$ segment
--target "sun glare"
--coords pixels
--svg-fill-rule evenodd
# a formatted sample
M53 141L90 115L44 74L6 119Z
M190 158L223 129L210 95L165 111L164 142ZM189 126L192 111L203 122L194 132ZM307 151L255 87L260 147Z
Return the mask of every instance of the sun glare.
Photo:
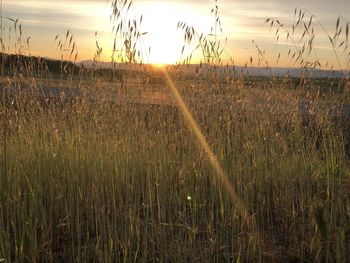
M151 65L157 69L161 69L165 68L167 64L158 63L154 63Z
M110 22L111 9L109 4L92 1L87 5L82 1L63 1L63 3L39 0L29 0L24 3L19 0L13 0L12 2L8 2L6 7L16 9L22 6L30 10L34 10L38 8L45 10L57 10L50 15L55 18L44 22L53 33L46 40L38 30L31 32L33 41L37 38L36 48L31 51L35 54L56 57L60 56L55 47L51 49L44 48L52 45L52 40L57 33L63 38L68 28L73 33L79 52L78 60L92 59L96 51L96 40L100 47L104 47L101 56L101 60L108 61L111 57L114 41L112 31L113 26ZM176 28L179 21L184 22L194 27L199 33L209 33L213 21L207 5L199 6L193 3L187 2L178 3L173 1L166 2L160 1L139 1L134 3L130 11L131 15L138 18L143 15L142 32L148 32L142 38L142 62L150 64L154 64L158 67L162 67L167 64L174 64L181 59L181 52L184 42L184 32ZM23 18L24 24L33 27L43 24L44 16L33 19L29 16ZM69 11L71 15L69 19L65 17L60 19L54 17ZM89 23L85 23L88 19ZM45 50L45 54L41 54ZM197 60L194 56L193 60Z
M182 5L174 3L154 2L145 2L135 5L137 9L142 11L144 19L143 25L144 29L147 33L144 38L144 44L148 47L150 47L150 53L147 58L147 62L155 65L158 67L162 67L166 64L174 64L180 59L181 51L183 44L183 33L176 28L179 21L184 21L189 24L194 26L199 31L201 31L210 29L210 23L206 22L209 18L204 15L205 13L189 5ZM160 12L155 12L156 9Z

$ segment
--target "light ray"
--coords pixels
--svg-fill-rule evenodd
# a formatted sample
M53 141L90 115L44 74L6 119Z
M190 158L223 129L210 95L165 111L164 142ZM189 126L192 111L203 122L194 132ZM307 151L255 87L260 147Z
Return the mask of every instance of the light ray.
M240 215L243 219L250 227L255 228L255 224L251 215L247 209L244 203L235 190L233 186L228 177L221 166L219 161L213 151L209 145L198 124L197 124L188 108L171 78L166 68L160 69L163 71L166 78L166 81L181 111L185 119L190 127L194 133L200 145L204 150L207 154L210 160L211 164L215 171L213 178L226 190Z

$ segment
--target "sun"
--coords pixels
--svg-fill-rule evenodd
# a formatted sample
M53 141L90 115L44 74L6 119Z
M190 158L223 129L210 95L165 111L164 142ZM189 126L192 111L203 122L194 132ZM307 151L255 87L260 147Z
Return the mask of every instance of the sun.
M143 39L145 47L150 47L150 51L147 55L147 63L152 64L161 69L165 65L175 64L177 62L181 59L181 51L184 44L184 33L176 27L179 21L184 21L192 25L201 32L210 28L210 24L208 24L208 17L204 14L194 7L187 5L182 5L174 3L155 1L149 2L141 2L136 6L140 11L144 18L142 27L147 34L146 34ZM155 10L159 10L159 12L155 12Z
M166 67L167 65L168 64L158 63L153 63L152 66L157 69L162 69Z
M138 42L136 47L140 54L139 60L146 64L151 64L158 68L162 68L166 65L173 65L183 60L188 54L182 54L182 49L184 45L184 31L177 28L178 22L184 22L192 26L200 33L208 33L211 26L211 18L207 10L206 6L200 7L196 4L159 1L140 1L134 4L134 8L131 8L128 14L136 19L143 18L141 27L137 29L143 32L142 37ZM112 52L113 36L111 32L112 25L108 18L111 11L108 5L98 9L93 6L99 13L99 17L95 22L94 31L89 35L85 35L81 42L85 44L79 44L79 56L86 58L96 51L95 41L90 41L92 36L103 49L101 57L102 60L108 61ZM193 63L199 62L200 58L193 56ZM91 6L83 13L92 13ZM85 24L80 26L84 28ZM94 33L98 31L97 35Z

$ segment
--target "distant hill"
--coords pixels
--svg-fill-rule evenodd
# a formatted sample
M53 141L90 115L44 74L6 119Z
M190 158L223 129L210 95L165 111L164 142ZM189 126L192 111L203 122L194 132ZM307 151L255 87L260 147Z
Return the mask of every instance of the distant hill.
M38 57L15 54L0 53L0 67L3 67L4 74L8 75L19 74L27 75L38 74L43 75L47 74L51 74L58 75L56 74L71 75L85 75L93 73L96 76L102 76L107 77L120 78L123 73L120 69L113 70L107 67L99 67L93 68L88 65L86 66L81 63L74 63L70 61L64 61L47 58Z
M77 63L46 58L12 54L0 53L0 66L4 65L4 70L5 74L21 73L23 74L36 72L56 74L78 74L84 72L84 73L93 71L95 75L107 76L112 75L119 78L124 74L130 73L133 71L142 71L153 66L149 65L144 65L125 63L116 63L114 70L111 62L104 62L88 60ZM265 69L267 68L251 67L229 66L223 66L221 67L215 67L220 72L224 73L227 72L252 76L262 76L266 77L275 76L305 77L312 78L342 78L349 73L344 71L314 69L286 68L280 67ZM213 70L214 66L206 64L200 65L193 64L191 65L179 65L178 67L184 75L189 75L196 74L200 72L205 73L208 71Z
M68 61L62 61L51 59L32 56L27 56L23 55L13 54L0 53L0 65L4 67L4 71L9 74L14 73L21 73L25 74L30 72L55 73L79 73L80 67L73 63Z
M344 71L314 69L310 68L306 69L298 68L288 68L278 67L272 68L254 67L250 67L230 66L226 66L216 67L216 70L223 73L228 72L234 72L237 74L242 74L248 76L256 76L269 77L274 76L279 77L286 76L300 78L298 77L317 78L342 78L347 76L348 72ZM200 65L186 65L180 66L185 74L194 74L200 72L204 72L212 70L214 66L206 64Z
M216 69L222 72L228 71L227 69L231 72L235 72L240 74L252 76L262 76L266 77L273 76L284 76L297 77L320 78L342 78L349 73L345 71L313 69L311 68L306 69L296 68L291 68L277 67L266 69L268 68L258 67L224 66L220 67L216 67ZM189 74L189 75L198 73L198 69L201 68L201 71L204 72L214 68L214 66L206 64L201 65L197 64L192 64L190 65L179 65L178 68L181 69L184 74ZM93 68L91 67L108 69L112 68L112 64L109 62L95 62L90 60L86 60L81 62L81 64L88 68ZM139 64L121 63L116 66L117 69L128 70L142 70L143 68ZM151 66L150 64L145 66Z
M243 74L253 75L258 76L281 76L300 77L304 76L310 78L342 78L346 76L346 72L342 71L330 70L326 70L307 68L309 69L293 68L284 68L280 67L272 68L268 69L252 67L250 68L244 68L240 67L239 70L243 72Z
M91 69L111 69L113 68L113 64L110 62L105 62L89 60L86 60L79 62L78 65L81 65L86 68ZM147 67L151 67L151 65L143 64L143 65L132 63L115 63L115 69L133 71L144 70L146 66Z

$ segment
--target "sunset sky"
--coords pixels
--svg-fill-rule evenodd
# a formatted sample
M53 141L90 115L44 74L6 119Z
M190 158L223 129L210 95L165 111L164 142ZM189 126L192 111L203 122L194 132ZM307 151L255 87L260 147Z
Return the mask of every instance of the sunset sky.
M276 65L277 56L281 52L280 66L293 66L287 58L288 47L285 43L285 35L281 36L281 44L276 46L274 39L274 31L269 31L269 26L264 23L267 17L272 17L278 19L285 25L290 25L294 21L294 8L302 8L316 15L326 30L333 36L337 19L341 15L341 25L345 25L346 21L350 21L350 0L315 0L311 1L301 0L288 1L280 0L219 0L218 2L223 31L219 38L228 38L224 60L232 56L237 65L243 65L253 56L253 66L258 53L252 43L253 39L266 53L266 59L270 61L270 65ZM78 60L92 59L96 50L95 40L104 49L100 59L109 62L113 46L112 27L110 21L111 7L105 0L3 0L3 16L21 20L26 37L30 36L31 54L55 58L59 57L59 53L56 49L54 38L58 34L63 37L68 28L73 32L79 54ZM213 21L211 10L216 2L212 0L169 0L165 1L135 0L132 10L136 16L143 14L143 31L149 33L143 37L143 44L147 47L151 46L151 52L145 62L152 63L174 63L179 59L183 42L183 33L176 28L179 21L183 21L195 27L199 33L209 34ZM335 64L335 58L327 37L315 23L317 32L314 44L318 49L317 55L323 63L327 61ZM6 25L4 33L4 39L8 39L8 29L11 24L6 19L2 22ZM199 62L199 56L194 58L194 62ZM344 55L340 51L339 55L341 60Z

